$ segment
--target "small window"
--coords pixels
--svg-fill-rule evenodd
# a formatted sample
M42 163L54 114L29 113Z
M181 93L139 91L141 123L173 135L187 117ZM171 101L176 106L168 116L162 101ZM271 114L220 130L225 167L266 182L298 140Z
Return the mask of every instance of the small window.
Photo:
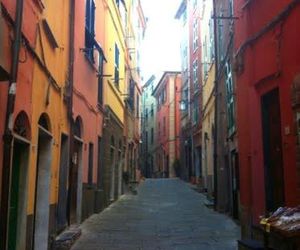
M145 113L145 120L147 123L148 119L148 108L146 108Z
M154 130L155 129L151 128L151 144L155 143L154 142Z
M163 117L163 135L166 135L166 117Z
M195 87L198 83L198 60L196 59L193 63L193 81Z
M88 59L93 63L95 62L94 59L94 55L93 51L95 42L94 37L95 39L95 5L94 0L86 0L86 10L85 29L85 53Z
M154 104L152 102L151 107L151 117L155 116L154 115Z
M114 77L114 81L116 86L119 87L119 57L120 57L119 53L119 49L116 43L115 45L115 59L114 64L115 68Z
M193 24L193 50L196 51L198 47L198 20L196 19L194 19Z

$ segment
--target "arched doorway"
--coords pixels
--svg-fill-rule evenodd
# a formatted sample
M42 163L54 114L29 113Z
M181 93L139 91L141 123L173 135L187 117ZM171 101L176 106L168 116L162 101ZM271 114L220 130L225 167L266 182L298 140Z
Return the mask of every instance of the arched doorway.
M123 165L124 160L123 153L123 146L121 138L119 141L118 154L118 182L117 195L118 199L122 194L122 181Z
M47 114L43 113L40 117L38 123L38 137L37 156L36 179L35 199L34 222L34 230L33 249L40 250L44 250L48 249L49 220L49 211L50 183L51 172L52 150L52 140L50 120Z
M110 163L111 169L110 167L111 173L111 179L110 196L110 200L111 202L114 201L115 191L115 158L115 139L113 135L111 136L110 145Z
M82 138L83 132L82 118L78 116L75 121L73 129L74 129L73 151L72 160L70 167L69 178L69 192L68 217L69 225L81 222L81 206L80 206L82 199L82 156L83 142Z
M17 250L21 249L25 249L26 245L26 231L27 207L28 173L29 157L30 141L31 137L29 120L27 114L22 110L17 116L15 120L13 131L14 136L13 143L12 168L10 188L10 196L8 232L8 249Z

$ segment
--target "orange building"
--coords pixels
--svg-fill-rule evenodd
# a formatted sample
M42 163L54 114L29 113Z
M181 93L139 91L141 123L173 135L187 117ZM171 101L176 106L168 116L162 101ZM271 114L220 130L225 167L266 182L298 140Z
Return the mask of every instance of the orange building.
M65 98L65 86L68 74L69 10L69 3L61 1L23 0L12 1L2 0L1 5L1 35L3 52L0 57L2 62L10 69L8 82L4 82L0 87L1 102L1 122L0 133L4 140L1 144L1 217L0 249L47 249L51 243L50 236L56 233L56 226L57 222L56 211L58 202L59 166L65 166L62 161L62 138L68 138L69 128Z
M103 64L106 60L101 45L104 45L104 10L103 1L97 0L88 0L84 1L76 2L74 8L75 12L74 25L74 38L73 51L74 55L73 68L73 86L71 91L72 95L72 132L74 137L71 143L71 150L72 158L70 164L70 170L69 193L71 194L69 223L79 223L97 210L98 213L103 205L100 200L101 191L96 191L101 189L103 184L103 179L101 182L101 170L102 130L103 104L103 74Z
M155 157L161 177L174 177L177 175L174 166L175 161L179 159L179 146L180 124L180 117L179 104L181 96L180 91L182 82L181 81L181 76L180 72L170 72L166 71L162 76L159 82L153 92L153 95L156 99L157 104L156 123L156 132Z

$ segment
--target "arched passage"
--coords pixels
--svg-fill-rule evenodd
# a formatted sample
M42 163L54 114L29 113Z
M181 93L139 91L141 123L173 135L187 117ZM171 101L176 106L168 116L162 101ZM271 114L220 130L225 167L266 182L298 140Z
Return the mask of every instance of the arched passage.
M36 179L35 199L34 222L34 236L33 241L34 247L33 249L39 250L48 248L49 220L49 208L50 186L51 169L52 153L52 144L51 125L49 117L46 113L42 113L38 121L38 133L37 156Z
M83 142L82 138L83 134L83 125L82 118L78 115L74 122L73 127L74 136L73 140L72 159L70 166L69 178L68 207L68 219L69 225L81 222L81 218L82 190L82 162Z
M13 128L14 136L13 145L11 181L10 186L9 210L8 237L8 249L25 249L26 243L26 230L27 208L28 180L28 174L30 142L31 136L30 125L28 117L25 111L21 111L16 117Z

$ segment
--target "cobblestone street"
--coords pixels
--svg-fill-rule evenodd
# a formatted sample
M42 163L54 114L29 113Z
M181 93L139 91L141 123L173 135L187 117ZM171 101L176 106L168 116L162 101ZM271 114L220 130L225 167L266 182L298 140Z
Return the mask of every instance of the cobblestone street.
M106 250L122 249L126 250L143 249L170 249L174 250L179 249L201 249L205 250L216 249L224 250L228 249L236 249L236 241L239 237L239 227L229 218L224 215L215 212L208 208L204 205L205 197L195 191L187 184L177 179L148 179L138 187L138 195L124 195L116 202L99 214L92 216L81 225L82 230L82 234L71 250Z

